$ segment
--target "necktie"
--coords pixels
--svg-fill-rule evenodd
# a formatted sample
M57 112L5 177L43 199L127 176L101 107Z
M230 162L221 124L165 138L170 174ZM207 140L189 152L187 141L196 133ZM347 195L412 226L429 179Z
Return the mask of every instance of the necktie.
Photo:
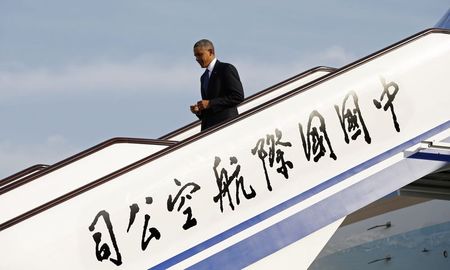
M209 77L209 71L207 68L201 77L201 89L202 99L206 99L207 89L208 89Z

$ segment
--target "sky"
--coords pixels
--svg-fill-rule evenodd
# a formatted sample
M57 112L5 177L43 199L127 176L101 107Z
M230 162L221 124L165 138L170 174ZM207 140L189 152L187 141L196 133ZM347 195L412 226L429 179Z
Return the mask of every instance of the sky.
M196 120L189 110L189 106L200 99L199 79L203 71L194 60L192 46L198 39L207 38L214 42L218 59L235 65L239 72L246 97L315 66L341 67L425 29L433 27L450 7L450 0L385 0L371 1L349 0L278 0L229 0L225 1L179 0L0 0L0 179L35 164L52 164L113 137L157 138Z

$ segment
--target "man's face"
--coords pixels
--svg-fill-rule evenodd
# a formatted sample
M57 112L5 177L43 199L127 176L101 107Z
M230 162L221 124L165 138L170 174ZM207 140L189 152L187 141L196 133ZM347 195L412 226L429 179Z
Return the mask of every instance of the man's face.
M203 68L209 67L208 66L214 58L214 54L212 49L211 48L203 47L195 47L194 50L194 55L196 59L196 60L200 65Z

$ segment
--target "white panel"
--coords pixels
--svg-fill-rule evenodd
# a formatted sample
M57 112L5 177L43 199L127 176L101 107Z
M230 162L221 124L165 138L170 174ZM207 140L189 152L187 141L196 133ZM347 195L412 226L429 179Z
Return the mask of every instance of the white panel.
M117 143L100 150L90 155L32 181L1 195L0 196L0 224L43 204L104 176L167 147L163 145L131 144L132 143Z

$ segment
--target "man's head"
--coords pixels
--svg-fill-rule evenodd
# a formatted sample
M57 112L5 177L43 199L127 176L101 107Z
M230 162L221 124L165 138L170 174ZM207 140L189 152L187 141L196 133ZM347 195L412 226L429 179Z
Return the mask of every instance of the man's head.
M213 43L210 41L206 39L202 39L195 43L193 50L194 50L194 55L196 59L196 60L200 65L203 68L207 68L208 66L215 57L215 53Z

